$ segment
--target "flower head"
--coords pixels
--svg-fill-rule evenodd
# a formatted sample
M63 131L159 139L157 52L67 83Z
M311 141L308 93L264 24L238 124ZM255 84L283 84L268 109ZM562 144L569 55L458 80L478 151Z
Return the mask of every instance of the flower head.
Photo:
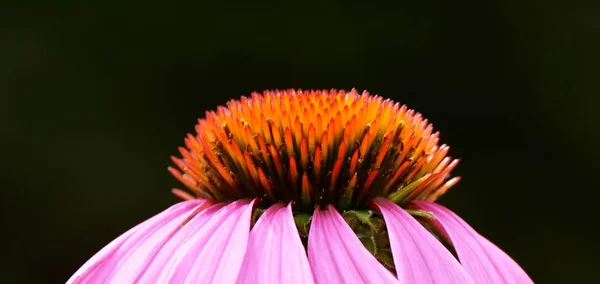
M390 100L363 92L286 90L255 93L249 98L243 97L206 114L196 126L196 135L189 134L180 150L181 157L171 157L177 168L168 168L193 194L177 189L173 192L185 200L123 234L88 261L68 282L171 283L194 282L209 283L533 283L523 270L508 256L448 209L433 202L460 179L449 174L459 161L447 157L449 146L438 145L439 139L431 124L418 113Z

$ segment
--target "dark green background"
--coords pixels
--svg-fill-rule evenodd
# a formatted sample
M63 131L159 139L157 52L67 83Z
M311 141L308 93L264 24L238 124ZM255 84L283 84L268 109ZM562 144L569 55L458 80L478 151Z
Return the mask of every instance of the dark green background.
M597 151L600 30L599 5L577 1L399 1L317 2L283 1L185 5L170 3L111 1L81 2L51 1L4 1L0 5L0 180L2 220L1 276L4 283L63 283L91 255L122 232L177 201L168 190L181 185L166 172L169 158L205 111L252 91L268 88L358 88L392 98L422 112L441 133L442 142L452 145L451 155L463 158L455 173L464 180L440 200L519 261L537 283L588 283L597 273L599 247L596 238L599 156Z

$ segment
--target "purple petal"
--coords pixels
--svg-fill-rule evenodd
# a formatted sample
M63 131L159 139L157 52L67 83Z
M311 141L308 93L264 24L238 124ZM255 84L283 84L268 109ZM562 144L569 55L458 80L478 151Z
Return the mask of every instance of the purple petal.
M412 203L416 208L429 211L437 218L434 223L453 245L457 253L459 260L476 283L534 283L518 264L501 250L478 233L458 216L443 206L431 202L423 201L416 201Z
M272 206L262 214L251 231L247 250L241 272L242 277L238 278L238 283L314 283L306 252L299 236L292 214L291 204L286 206L280 203Z
M114 240L102 249L82 266L66 283L70 283L109 282L114 275L119 271L121 266L130 264L128 260L134 254L136 258L143 257L137 250L140 246L147 247L154 243L164 241L165 236L173 233L177 225L182 223L183 221L200 208L205 201L203 200L191 200L178 203L131 229ZM136 263L136 267L128 266L135 271L139 271L143 269L144 263ZM163 236L163 240L150 237L154 234ZM146 257L150 257L154 251L149 251Z
M174 245L167 244L163 249L167 254L172 253L161 269L161 274L156 278L148 278L154 283L235 283L237 279L246 251L250 228L250 219L254 201L238 200L219 209L209 208L205 210L192 219L186 226L193 226L194 230L180 231L182 236L172 240Z
M384 218L388 232L394 261L396 269L397 276L401 283L473 283L471 278L457 260L452 255L437 239L409 214L396 204L386 199L380 198L376 198L374 202L380 210Z
M399 283L392 274L382 265L375 258L363 245L352 230L333 206L329 205L326 210L316 209L313 216L308 239L308 257L316 283Z

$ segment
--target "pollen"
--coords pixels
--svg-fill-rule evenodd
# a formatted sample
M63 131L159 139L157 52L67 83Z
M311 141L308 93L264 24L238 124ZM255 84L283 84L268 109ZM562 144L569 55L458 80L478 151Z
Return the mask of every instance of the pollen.
M251 94L238 100L233 100L213 111L208 111L195 127L196 134L187 134L184 147L179 147L180 157L171 157L177 169L171 166L168 170L199 198L224 201L258 197L260 204L267 206L276 202L293 202L295 208L310 210L316 205L330 204L341 210L365 208L371 198L384 197L402 206L413 200L434 201L460 180L457 176L451 179L450 172L459 162L447 156L450 147L438 144L440 135L433 131L432 125L418 113L394 101L364 92L337 90L277 90Z

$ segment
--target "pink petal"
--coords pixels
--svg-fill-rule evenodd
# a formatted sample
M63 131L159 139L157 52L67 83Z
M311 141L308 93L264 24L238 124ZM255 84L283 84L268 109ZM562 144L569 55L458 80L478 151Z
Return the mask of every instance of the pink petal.
M500 249L478 233L458 216L443 206L431 202L423 201L416 201L412 203L416 208L429 211L436 217L435 225L445 234L456 250L459 260L476 283L533 283L520 266Z
M401 283L474 283L464 269L454 257L437 239L409 214L396 204L386 199L380 198L375 198L374 202L380 210L384 218L388 232L394 261L396 269L397 276Z
M315 280L320 283L399 283L392 274L382 265L375 258L363 245L352 230L333 206L329 205L326 210L316 209L313 216L309 234L308 245L308 257Z
M181 223L201 206L206 201L202 200L190 200L176 204L166 210L131 229L114 240L102 249L82 266L66 283L88 283L92 282L96 283L100 282L104 283L109 282L122 265L127 265L129 256L136 255L137 249L141 246L148 246L150 242L161 241L156 239L150 239L153 234L163 235L172 233L176 225ZM143 263L138 263L134 269L138 271L142 270ZM142 257L138 255L135 257Z
M254 201L238 200L215 211L212 207L205 210L192 219L186 226L194 226L195 230L186 231L187 235L172 240L174 245L167 244L163 249L168 254L170 249L172 253L161 270L161 274L155 279L148 279L155 283L235 283L237 279L246 251L250 228L250 219ZM181 235L185 235L182 229Z
M264 212L256 223L251 232L247 250L241 272L242 277L238 278L238 283L314 283L306 252L299 236L292 214L291 204L285 205L279 203L272 206Z
M168 265L172 266L172 257L177 252L180 245L190 237L190 235L198 230L216 213L226 204L224 203L218 203L207 208L187 222L183 228L169 240L162 248L154 258L147 268L143 275L140 276L139 283L151 283L156 282L160 275L166 267ZM221 212L220 214L227 213L225 212Z

